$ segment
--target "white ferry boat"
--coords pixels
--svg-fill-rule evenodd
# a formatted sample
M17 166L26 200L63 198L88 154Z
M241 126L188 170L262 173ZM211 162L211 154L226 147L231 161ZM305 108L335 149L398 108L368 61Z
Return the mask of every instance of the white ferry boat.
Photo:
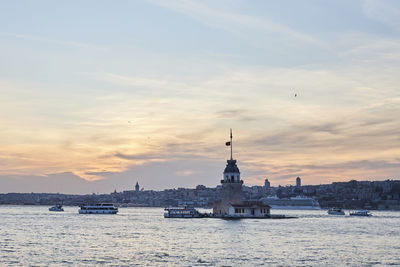
M345 215L345 212L340 208L331 208L328 210L328 214L333 215Z
M372 216L372 214L367 210L358 210L360 211L356 211L350 212L351 217L352 216Z
M59 204L54 206L50 208L49 207L49 211L53 211L60 212L65 210L61 207L63 206Z
M165 210L164 217L167 218L199 218L203 216L194 208L185 206L186 207L170 207L163 209Z
M115 214L118 212L118 208L113 205L115 204L105 203L100 203L102 204L84 205L80 206L79 213L80 214Z

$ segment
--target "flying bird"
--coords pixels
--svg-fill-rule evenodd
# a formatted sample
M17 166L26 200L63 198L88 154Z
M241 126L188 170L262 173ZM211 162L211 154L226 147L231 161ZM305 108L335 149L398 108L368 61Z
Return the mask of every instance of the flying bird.
M294 97L297 97L297 93L295 93Z

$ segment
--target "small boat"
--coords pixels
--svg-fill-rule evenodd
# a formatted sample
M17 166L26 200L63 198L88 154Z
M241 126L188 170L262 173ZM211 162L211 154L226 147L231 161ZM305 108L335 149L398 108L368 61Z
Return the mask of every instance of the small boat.
M59 212L64 211L63 207L61 207L63 206L59 204L54 206L50 208L49 207L49 211L54 211Z
M328 214L333 215L345 215L345 212L340 208L331 208L328 210Z
M198 218L203 217L195 208L191 207L183 206L185 207L170 207L163 209L165 210L164 217L167 218Z
M351 217L352 216L372 216L372 214L367 210L358 210L360 211L356 211L350 212Z
M118 212L118 208L113 205L115 204L107 203L99 203L101 204L85 205L80 206L79 213L80 214L115 214Z

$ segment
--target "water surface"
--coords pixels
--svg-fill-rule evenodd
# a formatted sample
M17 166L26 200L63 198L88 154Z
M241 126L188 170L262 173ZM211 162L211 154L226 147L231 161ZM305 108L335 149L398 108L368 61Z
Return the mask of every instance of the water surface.
M298 215L299 219L275 220L246 219L242 220L226 220L209 218L195 219L163 219L163 208L120 208L118 215L78 215L78 207L64 207L64 212L49 212L47 206L0 206L0 266L91 266L96 265L119 266L274 266L336 266L340 265L361 266L400 265L400 212L384 212L373 211L374 217L331 216L324 211L290 210L271 210L272 214Z

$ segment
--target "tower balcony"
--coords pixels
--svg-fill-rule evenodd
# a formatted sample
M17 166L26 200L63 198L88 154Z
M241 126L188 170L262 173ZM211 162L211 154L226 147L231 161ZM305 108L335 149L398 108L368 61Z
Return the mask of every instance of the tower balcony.
M235 181L231 182L233 181L225 181L223 178L221 181L221 184L228 183L239 183L243 184L243 180L238 181L240 182Z

